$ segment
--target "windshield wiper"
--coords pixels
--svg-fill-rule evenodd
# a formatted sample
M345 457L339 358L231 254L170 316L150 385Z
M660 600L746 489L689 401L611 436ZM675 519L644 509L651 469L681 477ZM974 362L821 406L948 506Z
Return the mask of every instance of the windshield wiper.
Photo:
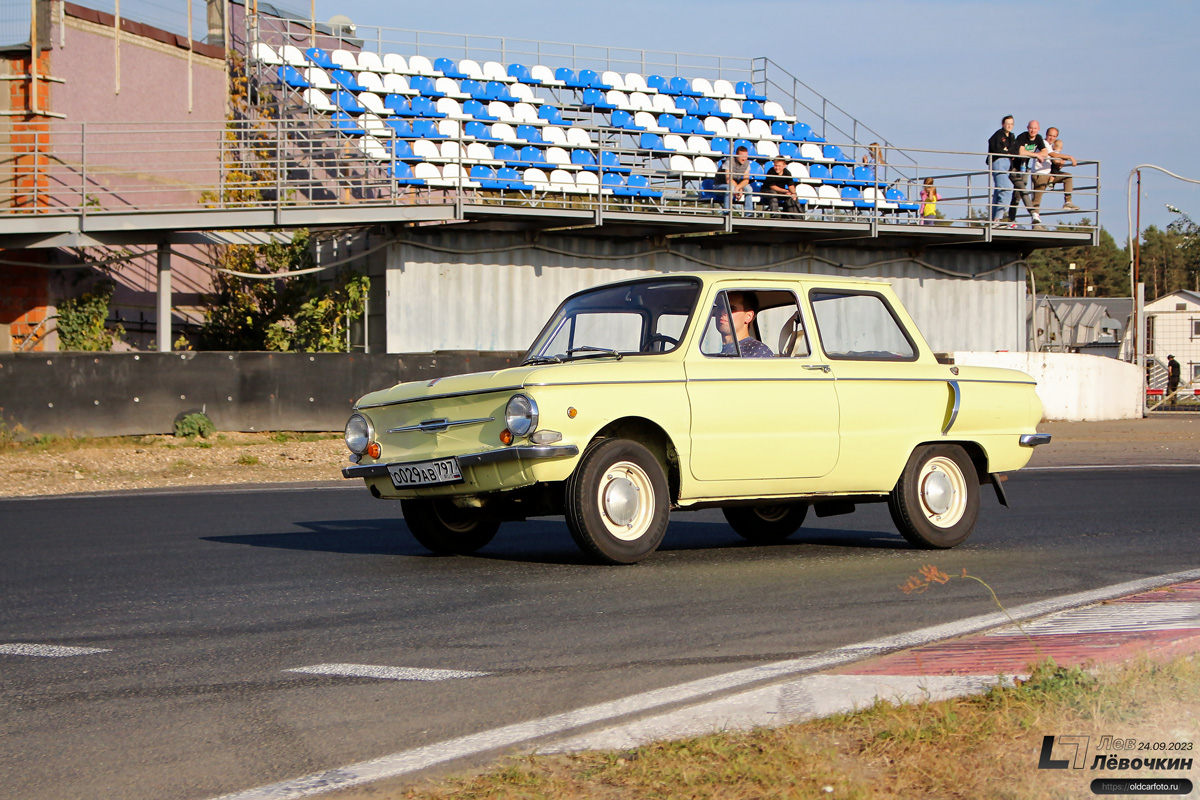
M606 355L613 356L618 360L622 359L623 355L615 349L590 346L582 346L574 348L568 349L566 354L569 356L575 353L583 352L588 353L594 353L598 355Z
M553 356L533 355L521 362L521 366L528 365L555 363L563 363L563 359L557 355Z

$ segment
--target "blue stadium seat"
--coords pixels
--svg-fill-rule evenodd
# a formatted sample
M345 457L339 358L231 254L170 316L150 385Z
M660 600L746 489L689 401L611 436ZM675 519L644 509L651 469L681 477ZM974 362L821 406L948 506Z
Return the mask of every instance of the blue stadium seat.
M329 72L330 78L348 91L356 93L362 91L366 91L366 88L360 84L352 73L344 69L334 69Z
M723 203L724 196L724 192L720 191L714 190L714 180L706 178L701 181L700 188L699 199L713 203Z
M333 62L330 56L325 50L315 47L310 47L304 53L310 61L317 66L326 70L330 70L338 68L337 64Z
M627 183L631 191L635 192L638 197L662 198L663 192L650 188L648 176L642 175L629 175L627 179Z
M709 143L709 147L714 151L722 155L728 156L730 153L730 143L728 139L723 137L714 137Z
M795 160L799 158L799 147L794 141L784 141L779 143L778 147L780 155L790 160Z
M343 90L337 90L332 94L330 99L332 103L340 107L343 111L354 114L361 114L366 112L366 108L360 103L354 95L347 91Z
M838 146L834 145L823 145L823 154L825 158L843 164L852 164L852 160L845 156Z
M418 179L413 176L413 172L411 167L408 163L399 162L388 168L389 172L399 185L424 186L426 182L422 179Z
M583 89L588 88L586 84L581 82L571 68L561 67L555 71L555 79L563 82L569 88Z
M855 185L851 168L845 164L836 164L831 167L829 179L825 182L837 185Z
M792 140L801 142L806 141L810 141L813 134L811 127L807 123L797 122L792 127Z
M611 119L611 123L612 127L619 128L627 131L636 132L646 131L643 127L636 125L632 114L627 111L621 109L617 109L612 112Z
M766 114L760 101L747 99L742 104L742 109L743 113L750 114L756 119L770 120L774 118Z
M413 152L411 145L407 140L400 138L392 140L391 147L394 156L397 160L404 161L415 161L420 160Z
M411 138L415 137L410 123L406 120L398 117L391 117L384 120L385 124L392 128L396 137Z
M671 90L669 81L664 77L657 75L651 75L646 78L647 87L654 89L663 94L678 94Z
M492 136L489 126L480 121L467 121L464 127L464 135L472 137L475 141L486 142L498 142L500 140Z
M532 191L534 187L523 182L521 174L516 168L508 167L501 167L497 169L497 180L503 182L507 190L526 191Z
M871 165L859 165L854 168L854 179L859 185L868 186L873 186L877 184L877 177L875 167Z
M780 120L771 121L770 129L773 136L778 136L786 140L793 140L794 133L791 125L784 121Z
M517 63L508 64L507 70L507 74L515 79L519 82L526 84L540 85L541 81L532 77L527 66Z
M539 129L531 125L517 125L516 132L517 137L532 144L546 145L550 144L544 140Z
M574 149L571 153L571 163L581 167L585 170L591 171L595 171L599 168L595 157L589 150L583 149Z
M822 181L823 182L830 178L830 170L827 165L819 163L813 163L808 168L810 178Z
M530 164L535 166L546 164L546 159L542 150L532 145L522 147L518 154L519 158L522 163Z
M331 115L330 120L331 127L335 130L346 135L357 136L365 135L365 131L357 124L356 120L344 111L338 111Z
M488 190L503 190L507 187L504 182L497 179L496 170L489 166L480 164L476 164L471 167L469 174L471 181L478 183L481 189Z
M615 172L631 172L632 168L621 164L618 154L612 151L605 151L601 153L601 163L604 170Z
M680 121L679 126L681 135L707 135L710 133L703 126L702 120L698 117L689 115L683 117Z
M492 99L488 96L486 84L477 80L471 79L463 79L460 84L460 91L465 94L469 95L474 100L486 102Z
M562 118L560 110L556 107L552 105L541 105L538 110L538 117L546 121L548 124L561 127L567 127L566 123Z
M674 77L670 79L669 85L672 93L678 95L693 97L700 97L701 93L693 89L690 82L686 78L680 77Z
M601 182L603 190L615 196L622 197L632 197L637 195L636 191L631 191L628 187L623 176L613 172L605 172L602 176Z
M711 97L700 97L696 99L697 113L700 116L713 116L721 118L729 118L730 114L720 109L718 99Z
M597 72L589 69L584 69L579 72L578 79L579 83L585 86L595 88L604 91L612 90L612 86L603 82Z
M414 96L410 101L412 113L416 117L428 119L439 119L447 117L444 113L437 111L433 99L423 96Z
M898 188L888 188L885 193L885 200L897 203L900 210L909 211L917 211L920 204L907 202L905 195Z
M752 83L747 81L740 81L735 86L735 91L743 96L748 100L760 102L765 102L768 98L764 95L756 91Z
M750 165L751 183L752 190L756 193L761 192L762 186L762 182L766 175L766 170L762 163L757 161L751 161Z
M413 116L411 103L407 97L397 94L387 94L384 99L384 106L390 110L394 114L402 116Z
M439 131L435 122L431 119L415 119L412 124L412 128L414 136L426 139L435 140L440 140L449 138Z
M277 67L277 74L281 83L294 88L308 88L312 85L298 72L294 66L287 65Z
M581 105L600 110L613 110L618 107L609 103L605 97L605 93L601 90L597 88L585 88L582 95Z
M471 99L464 102L462 107L463 113L469 115L475 119L484 122L498 122L499 118L488 113L486 106L480 100Z
M692 97L682 96L675 97L675 106L686 114L695 116L699 114L698 104L696 99Z
M439 91L435 88L435 82L433 78L421 75L415 75L410 79L409 84L411 89L418 92L424 97L439 98L446 96L443 92Z
M489 81L485 88L488 94L489 99L503 102L512 103L518 102L517 98L512 95L509 90L507 84L499 81Z
M521 164L520 159L516 151L511 145L505 144L498 144L494 149L493 155L497 160L501 160L507 164Z
M455 79L462 79L471 77L459 71L455 62L450 59L445 57L434 59L433 65L434 69L443 75Z
M860 189L852 186L844 186L841 191L841 199L852 202L854 207L862 209L869 209L874 207L874 203L864 200Z
M734 155L739 148L744 147L748 150L749 155L753 158L758 155L757 149L755 143L750 140L740 138L733 141L732 148Z
M654 153L664 151L663 140L662 136L656 133L643 132L639 139L639 148Z
M680 118L672 114L664 113L658 116L657 120L658 126L665 129L670 133L680 134L682 132Z

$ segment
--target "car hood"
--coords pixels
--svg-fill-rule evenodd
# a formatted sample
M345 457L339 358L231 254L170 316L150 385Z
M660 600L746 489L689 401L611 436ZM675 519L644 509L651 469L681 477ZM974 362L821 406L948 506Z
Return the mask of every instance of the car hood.
M612 358L590 358L559 364L520 366L496 371L472 373L439 378L401 383L389 388L367 394L356 403L357 410L424 399L461 396L491 392L515 391L530 385L608 381L640 378L660 369L665 359L655 356L639 356L618 361Z

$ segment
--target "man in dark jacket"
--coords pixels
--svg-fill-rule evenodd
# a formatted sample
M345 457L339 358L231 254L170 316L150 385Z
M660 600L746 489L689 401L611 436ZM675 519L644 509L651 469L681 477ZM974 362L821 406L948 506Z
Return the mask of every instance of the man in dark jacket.
M987 163L989 170L990 185L992 189L991 221L995 224L1001 221L1007 210L1005 199L1006 187L1012 186L1009 174L1015 138L1012 132L1014 125L1014 116L1008 115L1003 118L1001 127L988 140Z

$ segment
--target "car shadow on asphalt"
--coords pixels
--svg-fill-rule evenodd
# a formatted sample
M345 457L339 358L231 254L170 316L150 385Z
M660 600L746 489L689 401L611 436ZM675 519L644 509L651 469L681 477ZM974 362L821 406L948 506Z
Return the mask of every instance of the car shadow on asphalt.
M361 555L378 555L429 558L464 558L572 566L593 566L592 562L576 547L562 519L538 519L503 525L491 543L471 556L439 556L428 551L412 538L402 520L377 519L300 521L293 523L303 529L285 532L201 537L203 541L244 546ZM803 528L783 543L765 545L744 541L723 522L672 520L658 552L684 554L711 552L731 556L741 553L749 557L772 551L800 556L819 548L888 550L911 549L896 533L871 530Z

